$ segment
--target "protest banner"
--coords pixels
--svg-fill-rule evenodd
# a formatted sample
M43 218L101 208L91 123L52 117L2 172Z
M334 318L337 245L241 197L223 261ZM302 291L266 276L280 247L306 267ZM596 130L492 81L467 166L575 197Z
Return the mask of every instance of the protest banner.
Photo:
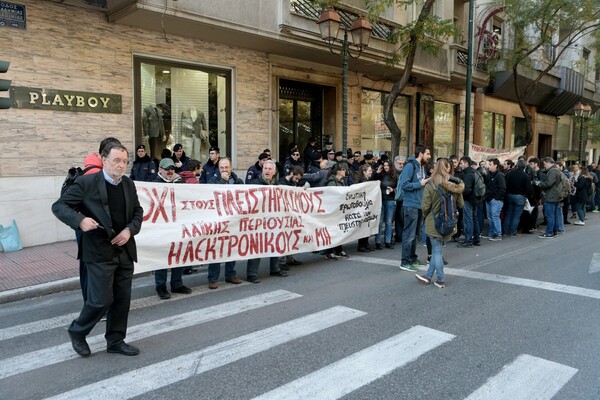
M136 238L138 253L138 261L135 266L135 273L160 269L245 259L279 256L327 249L377 233L382 201L378 182L368 182L347 187L300 188L287 186L233 185L200 185L136 182L137 193L144 212L142 227Z
M506 149L500 149L488 148L478 145L471 144L470 153L470 158L475 161L478 162L482 160L488 160L494 158L498 158L502 162L508 159L510 159L515 162L519 159L517 158L525 153L526 146L524 146Z

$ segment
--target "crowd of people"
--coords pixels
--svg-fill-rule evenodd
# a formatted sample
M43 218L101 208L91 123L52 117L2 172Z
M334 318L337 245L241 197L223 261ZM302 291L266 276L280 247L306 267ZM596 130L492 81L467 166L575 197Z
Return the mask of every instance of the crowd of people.
M84 306L79 317L69 326L69 334L74 350L84 358L91 354L85 338L100 319L107 318L107 351L131 356L139 354L139 349L124 342L131 292L133 265L137 258L134 237L141 228L142 212L132 180L180 184L246 184L312 187L331 186L348 186L369 181L378 181L382 200L379 228L371 243L371 236L358 239L357 251L362 253L395 248L395 243L401 243L401 270L414 271L418 282L445 288L443 248L452 240L465 249L481 246L483 238L495 242L522 234L533 234L540 225L545 227L539 238L551 239L565 232L565 223L584 227L587 212L600 212L600 191L596 190L600 173L598 164L565 166L549 157L500 161L496 158L477 162L467 156L431 159L431 151L427 146L417 145L412 157L396 156L392 162L387 155L348 150L347 154L334 150L330 141L323 150L317 149L315 139L311 138L302 153L293 143L283 163L272 161L270 149L264 149L248 169L244 180L233 172L231 160L220 156L220 149L214 146L209 149L209 157L206 163L187 157L181 144L176 144L172 152L165 148L159 160L150 159L143 144L138 146L129 178L124 175L129 159L129 153L116 138L106 138L100 145L99 151L84 158L86 175L77 180L51 207L56 216L76 231L81 284ZM303 264L292 255L284 257L269 257L270 276L287 277L290 266ZM182 275L195 272L196 268L170 268L170 292L190 294L193 290L184 285ZM168 269L154 271L155 287L160 300L170 299L167 283ZM457 222L453 222L451 229L439 230L439 214L457 208ZM221 262L208 265L208 289L218 289ZM246 281L259 284L258 272L261 259L247 260ZM232 284L243 283L236 275L236 261L225 262L225 281ZM320 252L329 260L350 258L341 245ZM416 251L419 240L427 247L427 262L419 261ZM483 235L484 219L488 219L488 231ZM425 275L417 273L423 265L428 267Z
M452 156L432 161L430 148L418 144L412 157L398 156L391 161L385 153L378 155L349 150L345 153L333 150L333 142L326 142L323 149L318 148L316 138L310 138L303 151L293 142L283 163L272 161L270 149L265 149L259 154L255 163L249 167L243 180L231 172L231 161L220 156L219 148L211 146L207 163L203 167L198 160L189 160L180 144L175 145L172 152L165 150L155 169L142 144L138 147L131 175L132 179L178 183L259 184L274 184L309 187L332 186L348 186L368 181L378 181L382 198L379 231L372 237L359 238L356 250L362 253L393 248L401 242L401 270L418 271L420 267L432 264L437 268L438 243L447 241L433 232L426 219L439 210L439 199L435 198L436 192L428 189L430 179L437 176L437 182L429 186L453 191L460 186L457 230L448 239L462 248L480 247L482 238L496 243L507 237L534 233L540 224L546 227L540 238L551 238L564 232L564 224L585 225L586 212L597 212L600 208L600 191L595 190L600 172L596 163L586 167L575 164L567 167L547 157L542 159L520 157L516 163L509 159L502 161L494 158L477 162L469 157ZM289 266L303 263L292 256L279 258L270 258L270 275L284 277ZM348 259L349 253L339 246L320 252L329 260ZM219 264L211 264L209 270L209 289L218 288ZM250 260L246 278L251 282L259 282L256 272L258 260ZM226 281L232 283L242 282L235 276L234 261L226 264ZM419 260L416 254L417 243L421 241L427 248L427 260ZM156 282L160 298L169 298L163 279ZM569 193L565 196L559 192L563 174L569 185ZM446 177L445 166L435 176L436 166L444 160L450 168ZM178 278L172 285L173 291L181 291ZM194 273L198 268L184 268L182 274ZM434 283L444 286L442 272ZM434 204L428 215L423 208L425 204ZM483 234L485 219L489 229ZM541 216L538 211L539 205L544 210ZM442 256L442 267L446 263Z

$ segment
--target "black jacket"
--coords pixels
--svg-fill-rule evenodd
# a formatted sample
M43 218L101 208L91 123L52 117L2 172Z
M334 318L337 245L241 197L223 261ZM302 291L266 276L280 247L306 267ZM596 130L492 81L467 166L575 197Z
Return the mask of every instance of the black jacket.
M519 168L512 168L507 174L505 178L506 180L506 194L516 194L525 196L530 199L533 191L530 177L523 169Z
M120 185L122 185L125 198L126 227L131 231L131 236L127 243L121 247L114 246L110 242L119 232L114 232L109 208L106 182L102 171L95 174L80 176L52 206L52 211L58 219L75 230L79 229L80 222L86 217L92 218L103 227L88 231L83 233L80 246L78 246L78 258L84 262L109 262L125 248L132 261L137 262L137 252L134 236L140 231L143 217L143 210L139 202L135 186L130 178L123 176Z
M505 177L503 173L499 171L492 173L491 170L488 174L488 179L486 185L486 192L485 197L486 203L493 199L501 201L504 201L506 190L506 186Z

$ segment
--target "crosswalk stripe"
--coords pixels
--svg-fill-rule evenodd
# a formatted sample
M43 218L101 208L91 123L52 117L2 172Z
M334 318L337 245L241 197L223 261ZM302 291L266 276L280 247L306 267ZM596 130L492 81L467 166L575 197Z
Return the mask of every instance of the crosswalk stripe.
M508 276L495 274L485 273L469 270L468 265L466 269L444 268L445 273L448 275L460 276L473 279L477 279L520 286L528 287L585 297L596 299L600 299L600 290L589 289L580 287L561 284L549 282ZM379 264L389 266L400 266L400 261L389 260L385 259L364 257L357 257L357 261L374 264ZM420 271L426 271L426 268L422 267Z
M464 400L528 400L532 399L541 400L551 399L578 371L577 369L557 363L525 354L521 354L513 363L507 365L496 375L488 379L486 383Z
M129 399L202 373L234 362L277 346L359 317L367 313L345 307L338 306L252 333L235 338L195 352L184 355L94 383L50 398L47 400L88 399Z
M590 263L589 272L590 274L595 273L600 271L600 253L594 253L592 257L592 259Z
M207 322L281 302L301 297L301 295L283 290L277 290L272 292L256 295L206 308L176 315L134 326L128 328L127 341L133 341ZM79 357L73 352L70 342L2 360L0 364L0 379ZM106 346L104 334L86 338L92 351L103 350Z
M69 323L74 319L78 317L79 313L69 313L71 314L62 315L37 321L0 329L0 341L6 340L35 333L57 328L62 327ZM155 295L132 300L130 310L134 310L166 303ZM191 297L208 293L208 290L196 289L189 295L174 295L169 301L169 303L185 299L189 300ZM224 285L219 288L225 290L236 287L235 285Z
M417 326L383 341L321 369L255 398L254 400L277 400L281 399L290 400L318 399L320 400L337 399L389 373L395 369L403 366L429 351L454 338L454 335L421 326Z

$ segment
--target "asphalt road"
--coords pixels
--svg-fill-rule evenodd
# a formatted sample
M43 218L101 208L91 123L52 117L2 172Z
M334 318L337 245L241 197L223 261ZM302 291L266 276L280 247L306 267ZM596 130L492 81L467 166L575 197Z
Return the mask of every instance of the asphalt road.
M483 241L481 247L461 250L451 243L445 248L447 289L417 284L414 274L399 270L400 248L373 252L364 256L349 245L350 260L328 261L312 253L299 256L306 264L293 268L288 278L268 277L268 263L261 264L261 284L222 285L216 290L207 290L205 273L183 278L195 290L191 295L174 295L170 301L157 300L150 276L136 279L127 339L142 350L137 358L105 353L104 323L99 323L89 339L94 356L83 360L72 353L66 332L67 325L82 306L78 291L0 305L0 392L3 399L83 398L206 399L338 399L600 399L600 320L597 316L600 303L600 272L595 272L599 257L600 217L591 214L586 227L567 226L567 233L554 239L538 239L536 235L525 235L496 242ZM244 278L245 261L237 268L239 276ZM420 246L417 253L425 260L425 248Z

